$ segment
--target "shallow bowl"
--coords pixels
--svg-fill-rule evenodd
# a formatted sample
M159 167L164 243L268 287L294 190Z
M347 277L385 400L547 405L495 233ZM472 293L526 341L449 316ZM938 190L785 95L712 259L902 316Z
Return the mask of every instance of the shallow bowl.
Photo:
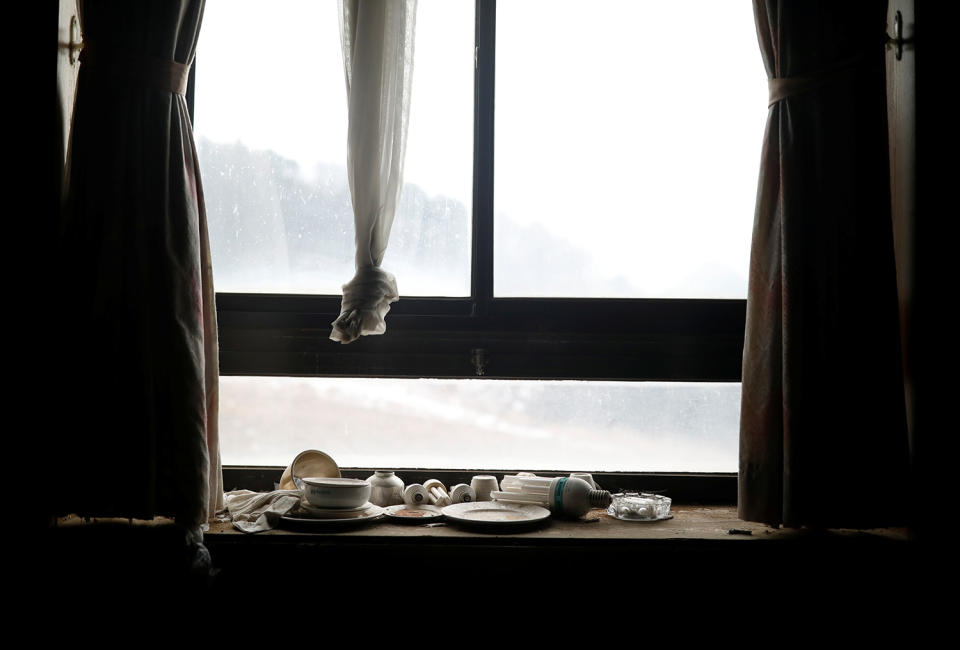
M290 490L302 489L298 483L304 477L341 477L340 471L335 461L327 454L318 450L307 450L298 454L293 461L283 472L279 485L279 489Z
M310 505L320 508L354 508L365 504L369 499L372 487L368 481L360 479L324 477L306 477L302 479L304 496Z

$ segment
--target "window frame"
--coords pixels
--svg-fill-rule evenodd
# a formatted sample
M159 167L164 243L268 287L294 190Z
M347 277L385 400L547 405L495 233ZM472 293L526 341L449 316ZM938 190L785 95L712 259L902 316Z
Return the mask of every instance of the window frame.
M494 296L494 85L495 74L496 0L476 0L474 128L474 177L472 223L471 296L466 298L402 297L389 311L385 335L364 337L347 346L327 338L340 309L340 295L216 293L221 376L275 376L524 379L627 381L740 382L747 301L736 299L501 298ZM687 502L730 503L736 500L736 473L692 473L620 472L602 476L625 488L661 491ZM224 472L246 486L269 489L277 468L226 467ZM187 98L192 119L196 62L191 69ZM344 475L366 476L372 469L353 468ZM460 470L430 470L455 478L462 478Z
M339 316L340 296L328 295L217 293L221 375L533 379L722 382L740 382L746 300L722 299L499 298L494 296L494 124L496 0L476 0L474 104L474 177L472 221L471 297L464 298L403 297L391 307L386 335L365 337L347 346L328 340L331 324ZM187 100L193 116L195 64L191 70Z

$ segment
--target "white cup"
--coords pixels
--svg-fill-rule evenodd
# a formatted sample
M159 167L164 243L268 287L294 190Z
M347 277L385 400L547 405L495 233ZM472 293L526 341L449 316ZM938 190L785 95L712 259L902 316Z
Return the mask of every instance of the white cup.
M470 486L474 490L476 501L492 501L491 492L499 490L499 485L495 476L489 475L477 475L472 478Z

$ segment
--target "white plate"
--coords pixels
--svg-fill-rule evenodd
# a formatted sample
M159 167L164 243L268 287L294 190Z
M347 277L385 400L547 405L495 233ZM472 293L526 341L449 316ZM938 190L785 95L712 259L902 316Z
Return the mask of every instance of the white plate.
M368 501L359 506L343 508L323 508L311 505L302 499L299 504L299 508L309 515L320 517L336 516L340 515L347 516L359 512L368 508L374 504Z
M357 522L380 518L384 512L384 508L370 503L365 509L351 512L346 512L339 514L315 516L306 511L298 510L294 510L289 514L281 517L282 521L292 524L324 524Z
M442 510L436 506L428 505L413 505L401 504L386 507L385 511L385 515L398 523L406 523L417 524L426 521L433 521L443 516Z
M529 524L533 522L541 521L550 517L550 511L540 506L490 501L492 502L473 502L454 504L443 508L442 512L449 519L470 525L492 525L496 526Z

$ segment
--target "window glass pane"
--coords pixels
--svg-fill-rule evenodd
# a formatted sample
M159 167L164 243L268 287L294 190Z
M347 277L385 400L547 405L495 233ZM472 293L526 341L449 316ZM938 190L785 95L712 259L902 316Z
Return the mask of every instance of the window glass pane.
M346 98L336 2L310 0L269 3L235 0L210 0L206 6L197 57L195 105L195 128L209 222L216 288L219 292L336 293L354 274L354 232L351 202L346 173ZM473 130L474 4L466 0L421 0L418 8L414 74L404 188L383 267L396 274L401 295L463 296L469 294Z
M504 296L744 298L761 144L767 109L767 86L750 2L612 0L596 6L569 0L530 0L498 3L496 43L495 190L495 294Z
M699 383L312 378L221 377L220 418L222 460L225 465L287 465L300 450L322 449L344 467L633 471L737 472L740 395L739 383Z

